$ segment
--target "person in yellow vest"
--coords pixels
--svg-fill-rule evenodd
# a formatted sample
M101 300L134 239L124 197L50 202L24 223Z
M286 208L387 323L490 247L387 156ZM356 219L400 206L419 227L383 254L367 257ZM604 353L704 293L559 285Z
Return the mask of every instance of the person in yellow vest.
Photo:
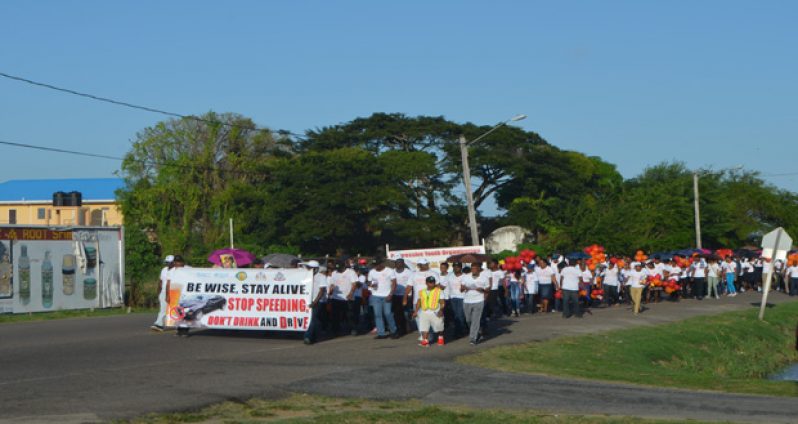
M425 347L429 347L429 334L430 328L438 335L437 342L438 345L444 345L443 331L444 329L443 312L445 304L442 294L442 290L437 284L434 276L430 276L426 278L426 289L420 291L415 307L414 318L418 318L419 331L421 332L422 338L419 345Z

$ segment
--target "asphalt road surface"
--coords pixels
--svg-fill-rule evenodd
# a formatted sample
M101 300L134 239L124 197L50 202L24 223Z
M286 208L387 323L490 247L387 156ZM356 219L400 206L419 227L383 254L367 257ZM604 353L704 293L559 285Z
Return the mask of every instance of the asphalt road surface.
M752 422L798 422L798 399L638 387L630 385L506 373L469 367L453 362L456 356L502 344L544 340L555 336L579 334L673 321L697 315L747 308L760 297L750 292L734 298L657 304L636 318L625 308L595 310L583 319L564 320L557 314L529 316L501 322L501 333L474 348L465 339L426 349L417 348L415 336L394 340L373 340L371 336L343 337L305 347L300 337L252 332L199 331L186 338L176 337L173 332L153 333L148 328L155 316L136 314L110 317L0 324L0 422L91 422L139 416L146 413L194 409L220 401L280 396L293 392L384 399L418 398L427 402L477 407L530 408L553 412ZM790 299L776 292L768 299L777 305Z

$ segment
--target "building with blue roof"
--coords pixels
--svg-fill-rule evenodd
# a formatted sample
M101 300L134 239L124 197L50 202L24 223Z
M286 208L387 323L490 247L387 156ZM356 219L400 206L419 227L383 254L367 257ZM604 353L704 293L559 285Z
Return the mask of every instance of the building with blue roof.
M116 200L116 191L124 187L124 180L119 178L81 178L73 179L11 180L0 183L0 224L33 225L109 226L122 225L123 219ZM77 192L81 194L82 202L81 206L66 206L54 205L54 195L58 192L68 193Z

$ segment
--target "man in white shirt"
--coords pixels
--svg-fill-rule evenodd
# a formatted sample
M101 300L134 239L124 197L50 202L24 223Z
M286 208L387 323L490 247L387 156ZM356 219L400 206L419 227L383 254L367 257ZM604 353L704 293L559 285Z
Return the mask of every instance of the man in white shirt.
M412 311L412 302L407 305L405 296L407 287L412 284L411 280L413 272L407 268L403 258L395 259L395 264L396 286L392 298L392 308L395 321L400 335L408 334L408 318Z
M153 331L162 331L164 330L166 314L167 314L168 304L166 301L166 290L168 275L169 271L173 268L174 255L167 255L164 261L165 265L160 272L160 277L158 287L159 312L155 321L151 328Z
M503 270L501 270L497 261L491 260L489 265L491 284L490 291L487 302L487 316L493 319L501 317L503 313L507 312L504 306L504 290L503 281L505 274Z
M482 317L482 313L485 303L485 299L490 289L490 278L487 272L482 272L482 263L471 263L471 274L464 274L462 280L461 290L464 294L464 311L466 322L470 329L469 334L470 344L475 345L479 342Z
M644 284L647 274L642 268L642 264L638 262L635 264L634 269L627 272L626 275L626 284L629 288L631 300L634 306L634 314L638 315L640 311L640 306L643 289L646 288Z
M581 269L576 265L571 265L563 268L560 273L560 287L562 288L563 318L570 318L574 313L578 318L582 317L581 305L579 301L579 288L583 273ZM581 265L581 259L576 262ZM575 313L571 311L575 308Z
M311 311L311 319L303 338L305 344L312 344L316 342L318 333L321 326L320 318L322 309L326 307L327 291L328 291L327 280L327 276L319 271L320 264L316 260L312 260L305 263L304 266L313 271L313 281L311 293L311 301L309 308Z
M356 335L357 331L355 325L354 318L350 316L352 308L351 304L354 300L354 293L357 287L357 276L355 272L347 267L345 261L336 261L335 266L336 267L328 279L329 301L332 307L332 330L335 335L339 335L343 326L348 324L351 335Z
M690 277L692 281L692 291L691 295L698 300L702 300L706 294L706 271L707 265L703 258L699 257L696 257L690 269Z
M735 283L735 279L737 268L737 264L733 260L732 256L726 256L725 260L721 265L722 271L725 276L725 280L727 285L727 296L733 297L737 295L736 290Z
M550 264L544 259L541 257L537 257L537 267L534 269L538 279L539 295L541 302L541 312L546 313L550 312L549 307L549 303L554 297L555 287L557 283L556 272Z
M367 279L367 283L371 291L369 302L373 311L377 333L376 339L384 339L388 337L385 331L385 322L387 321L390 333L394 338L398 338L397 326L394 319L394 315L391 310L392 304L391 300L394 296L396 285L396 276L394 271L385 267L385 260L381 258L376 258L374 262L375 266L368 274Z

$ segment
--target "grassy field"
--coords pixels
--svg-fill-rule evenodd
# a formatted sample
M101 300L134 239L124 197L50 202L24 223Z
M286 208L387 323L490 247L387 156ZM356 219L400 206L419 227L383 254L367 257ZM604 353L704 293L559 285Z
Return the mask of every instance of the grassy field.
M648 420L631 417L579 416L575 415L554 415L531 411L509 411L429 406L417 401L372 401L353 399L335 399L316 396L294 395L288 398L279 400L252 400L245 402L228 402L206 408L200 411L168 414L154 414L133 420L120 422L137 424L141 423L154 424L184 422L203 423L314 423L422 423L432 424L437 423L509 424L520 423L561 424L607 424L611 423L626 424L638 423L649 424L701 423L697 421L682 421Z
M758 308L737 312L692 318L681 322L622 330L592 335L559 338L548 341L511 346L502 346L457 359L463 363L506 371L624 382L647 385L783 396L798 396L798 382L770 381L766 378L792 362L798 362L798 355L795 350L795 330L798 319L798 302L783 303L767 310L765 323L757 320Z
M118 315L122 315L127 313L127 308L109 308L107 309L94 309L68 310L48 312L41 312L26 314L0 314L0 324L18 322L51 320L58 319L75 318L96 317ZM133 310L132 313L157 313L157 309L143 309Z

